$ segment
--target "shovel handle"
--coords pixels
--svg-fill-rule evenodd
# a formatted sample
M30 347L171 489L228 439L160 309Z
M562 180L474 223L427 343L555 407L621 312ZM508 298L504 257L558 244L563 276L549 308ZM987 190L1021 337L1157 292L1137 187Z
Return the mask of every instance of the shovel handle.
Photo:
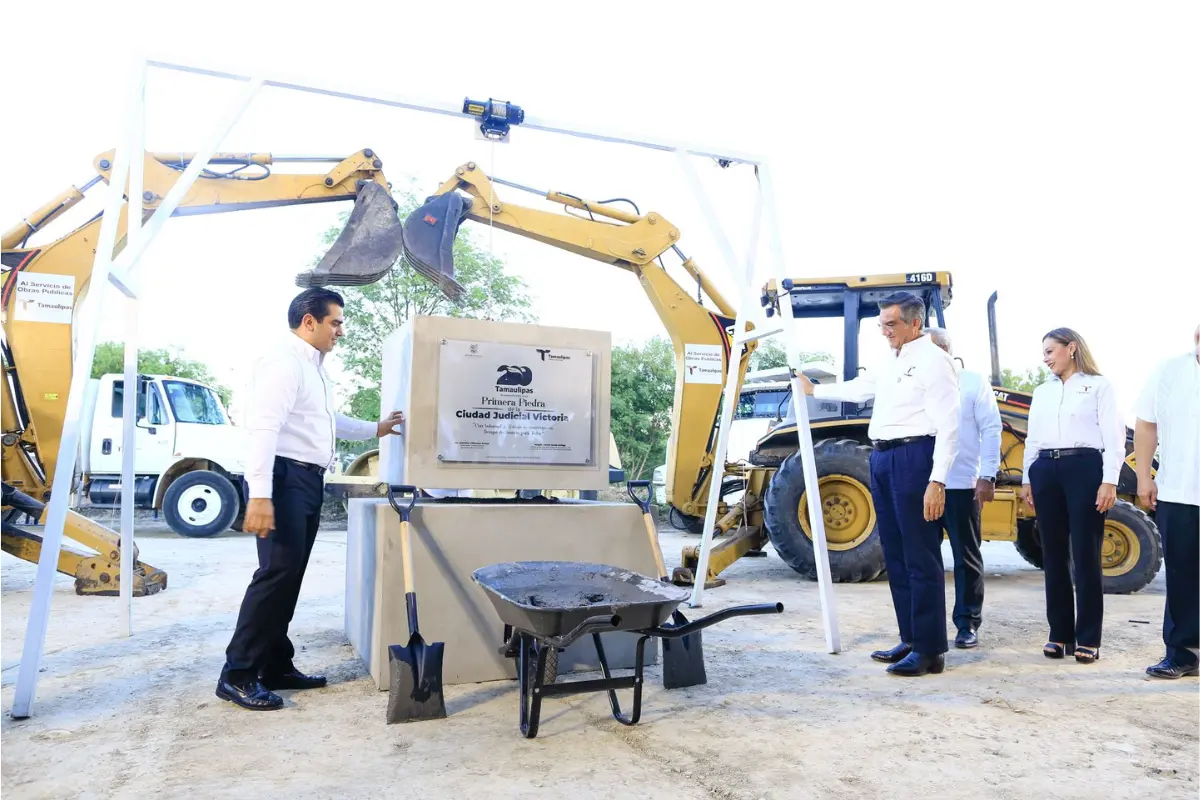
M630 497L638 504L642 511L644 523L650 543L655 562L657 573L656 578L666 579L667 575L664 561L659 544L656 527L652 519L650 511L650 499L651 495L650 482L643 480L628 481L627 491ZM635 492L635 488L645 488L647 492L646 499L642 500Z
M416 488L411 486L388 486L388 501L401 517L400 530L404 587L406 595L411 595L414 591L414 583L412 571L412 557L410 539L409 518L416 499ZM396 499L396 494L410 494L408 505L400 505Z

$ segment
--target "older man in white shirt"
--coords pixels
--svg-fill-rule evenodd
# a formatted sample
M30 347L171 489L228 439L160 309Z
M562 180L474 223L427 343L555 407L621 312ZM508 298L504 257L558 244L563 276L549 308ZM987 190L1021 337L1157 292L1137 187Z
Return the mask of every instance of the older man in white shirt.
M880 327L894 353L877 368L844 383L814 385L801 373L800 377L805 393L819 398L856 402L875 400L867 433L875 446L870 459L872 499L878 522L901 643L890 650L872 653L873 659L891 664L887 672L908 677L942 672L948 651L941 519L945 510L947 478L958 449L960 399L957 372L952 359L921 332L926 312L923 301L909 292L898 292L880 301Z
M1200 326L1196 326L1193 351L1163 362L1147 382L1137 404L1134 445L1139 501L1154 512L1164 547L1166 586L1163 633L1166 654L1163 660L1145 670L1152 677L1168 679L1200 675L1200 502ZM1156 479L1151 477L1151 467L1156 444L1160 449Z
M996 477L999 472L1002 422L994 392L981 374L965 369L959 369L961 404L959 422L958 453L947 476L946 508L943 520L953 552L956 598L952 618L957 630L955 645L960 648L972 648L978 645L977 632L980 625L984 591L984 567L981 551L981 511L983 504L993 499ZM926 332L939 347L953 358L953 349L950 335L942 328L927 328Z
M282 699L271 689L305 689L325 686L326 678L299 673L292 661L295 651L287 633L319 526L324 490L324 475L333 467L336 438L363 440L394 433L404 418L396 411L380 423L351 419L335 412L331 386L323 367L324 359L343 335L343 300L337 292L313 287L300 293L289 306L288 318L291 334L256 363L247 414L251 450L246 475L248 499L244 530L256 534L259 564L246 591L216 690L217 696L251 710L273 710L282 707Z

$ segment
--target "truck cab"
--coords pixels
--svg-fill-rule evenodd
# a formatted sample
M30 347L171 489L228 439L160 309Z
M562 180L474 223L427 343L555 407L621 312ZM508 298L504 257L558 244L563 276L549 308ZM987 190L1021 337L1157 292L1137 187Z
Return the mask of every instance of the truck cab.
M141 374L138 378L134 463L136 508L162 511L170 528L184 536L211 536L238 525L244 513L243 475L248 442L245 430L235 426L215 390L203 383L174 376ZM80 441L81 505L114 508L120 506L123 430L124 376L119 374L107 374L88 382Z

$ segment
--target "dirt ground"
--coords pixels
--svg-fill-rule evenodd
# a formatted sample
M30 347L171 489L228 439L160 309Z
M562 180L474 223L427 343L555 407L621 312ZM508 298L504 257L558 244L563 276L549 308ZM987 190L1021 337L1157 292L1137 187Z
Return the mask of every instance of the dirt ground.
M1042 658L1045 632L1041 573L1025 564L1008 543L985 543L986 597L979 649L950 652L946 673L912 680L890 676L867 654L894 643L894 618L886 582L834 587L843 652L826 653L816 584L801 580L776 557L743 560L726 573L730 584L707 592L702 614L732 604L782 601L783 615L735 619L704 631L708 685L664 692L658 665L649 669L641 724L626 728L611 718L603 694L547 699L538 739L520 737L516 682L447 687L448 719L407 725L385 725L386 693L377 691L342 634L346 533L333 526L318 537L292 628L300 668L330 677L326 690L284 693L286 709L268 713L244 711L214 697L215 680L255 558L252 538L232 533L208 540L186 540L153 523L138 532L142 559L169 572L169 590L134 602L134 637L119 638L115 598L78 598L68 578L59 576L32 718L14 722L11 707L36 567L3 554L2 791L5 798L134 797L447 797L696 798L1029 797L1064 795L1112 798L1196 798L1200 753L1200 684L1193 678L1167 683L1146 678L1143 669L1160 658L1163 575L1136 596L1107 596L1103 658L1091 666ZM677 563L681 546L696 539L664 527L661 535L667 561Z

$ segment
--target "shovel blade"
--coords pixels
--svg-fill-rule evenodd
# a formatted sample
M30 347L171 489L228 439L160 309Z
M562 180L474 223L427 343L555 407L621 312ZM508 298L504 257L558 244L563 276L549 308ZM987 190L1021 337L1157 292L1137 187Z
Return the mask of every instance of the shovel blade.
M471 207L471 199L454 192L429 197L426 202L407 217L403 225L404 261L425 278L436 284L449 299L457 301L465 290L454 278L453 246L459 229Z
M663 684L665 689L674 689L706 684L707 680L704 661L701 631L696 631L679 638L663 638ZM673 621L678 626L686 624L688 620L677 610L673 615Z
M360 188L346 226L332 246L314 269L297 275L295 283L302 287L345 286L360 286L374 283L384 276L403 253L403 231L398 215L398 205L384 185L365 180Z
M388 724L446 718L446 713L443 691L442 674L444 642L425 643L418 634L413 634L407 646L389 645L390 688L386 719Z

